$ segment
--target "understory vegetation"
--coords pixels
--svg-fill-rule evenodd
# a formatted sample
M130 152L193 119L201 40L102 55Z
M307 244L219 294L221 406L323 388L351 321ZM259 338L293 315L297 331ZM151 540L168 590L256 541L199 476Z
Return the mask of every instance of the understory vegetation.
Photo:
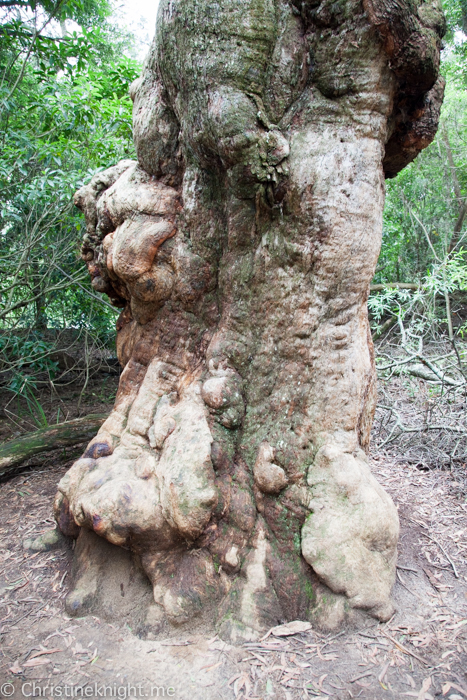
M134 154L131 129L131 103L127 90L142 68L135 57L134 39L112 23L111 7L106 0L46 0L39 2L0 2L0 269L0 384L12 398L23 397L27 408L36 407L35 393L41 388L79 381L86 384L90 373L115 353L113 348L116 311L91 289L86 268L78 258L83 221L72 201L73 193L97 171Z
M127 90L140 71L134 37L115 26L112 6L105 0L0 0L0 369L0 386L7 396L5 416L14 421L25 410L30 417L29 426L45 427L51 419L41 404L43 391L54 392L69 384L80 402L93 374L103 367L109 373L115 372L114 328L117 312L91 286L79 253L83 219L72 203L72 194L96 172L126 157L134 157L131 127L131 103ZM467 425L465 419L467 376L467 10L466 0L445 0L448 25L442 67L447 84L439 131L432 145L393 180L388 181L382 250L368 303L380 377L380 393L374 432L374 446L401 455L424 468L439 466L464 470L467 459Z
M373 445L380 450L386 450L423 468L435 466L459 470L466 477L467 444L466 399L467 379L467 49L465 33L467 26L467 5L463 2L444 2L448 25L441 70L446 80L446 91L438 132L433 143L393 180L388 181L383 231L383 244L369 300L370 317L376 349L379 384L379 402L375 421Z

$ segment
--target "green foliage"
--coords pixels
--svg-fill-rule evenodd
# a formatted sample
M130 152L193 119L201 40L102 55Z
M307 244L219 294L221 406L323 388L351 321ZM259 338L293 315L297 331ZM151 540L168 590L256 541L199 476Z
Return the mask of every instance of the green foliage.
M6 356L15 363L15 371L9 384L9 388L16 393L18 393L20 385L28 380L22 380L22 371L27 367L34 371L41 372L46 372L53 378L58 370L58 363L54 361L51 357L55 349L53 345L42 338L41 334L36 332L26 336L22 336L6 333L0 336L0 359ZM1 369L6 368L0 364Z
M439 131L433 143L393 180L387 181L387 191L383 230L383 242L375 282L417 282L423 279L431 265L436 262L433 249L440 258L444 257L448 250L459 214L459 206L453 182L453 175L458 179L461 198L467 197L467 96L464 90L451 84L447 87ZM445 140L447 136L455 165L454 170L449 163Z
M446 306L446 295L451 295L456 292L467 292L467 251L461 249L447 257L441 262L435 264L428 270L417 291L387 287L377 294L372 294L369 299L368 305L372 320L373 330L377 333L381 330L383 320L388 317L396 320L406 326L404 333L415 338L442 334L448 323L447 314L451 312ZM467 328L467 324L463 324L458 329L458 333L464 336Z
M35 426L39 429L47 428L49 425L46 415L42 406L36 397L34 391L35 387L36 386L27 381L26 381L17 393L17 396L21 394L26 401L27 411Z
M97 171L134 154L131 130L131 104L127 90L141 68L132 57L132 41L108 21L112 9L107 0L19 0L15 3L0 1L0 265L0 378L13 391L27 396L39 375L55 379L58 370L52 359L54 344L41 335L43 329L79 328L103 343L111 343L116 312L92 290L85 267L78 257L83 220L72 204L72 194ZM442 70L448 82L439 132L433 144L396 178L388 182L382 250L374 282L419 282L420 291L387 290L370 298L369 306L377 329L387 315L409 319L413 333L438 329L446 322L446 295L466 290L465 238L467 217L458 227L463 204L467 199L467 0L445 0L447 31ZM58 26L70 19L72 26Z
M449 257L428 271L424 286L427 292L435 294L458 291L467 291L467 251L462 250L455 252Z
M0 245L0 369L9 369L0 378L8 377L8 389L27 397L40 374L54 380L56 370L50 358L53 350L41 338L41 330L67 328L83 329L102 345L113 339L116 310L92 290L86 268L78 256L84 219L71 203L74 192L96 172L134 154L131 127L131 101L128 94L129 85L140 73L140 65L132 57L132 41L105 21L110 9L106 0L74 0L70 2L17 3L21 11L13 13L10 7L0 22ZM62 20L70 18L83 24L73 32L60 37L50 29L55 18ZM48 33L37 31L49 18ZM17 373L11 380L11 369Z
M464 36L467 35L467 0L443 0L443 8L446 16L447 24L447 31L445 39L446 49L444 53L443 68L444 75L449 76L450 81L455 81L465 86L467 82L467 43Z
M449 0L444 3L448 28L442 60L442 70L447 82L439 129L434 142L394 179L387 181L387 194L384 215L382 248L374 283L415 283L420 285L418 292L389 289L371 296L369 306L374 322L374 330L379 331L384 317L393 316L411 320L415 324L413 332L438 333L448 326L451 315L449 295L466 292L466 261L464 249L467 245L467 92L466 52L467 36L463 33L467 27L467 1ZM457 323L458 331L462 333L465 324Z
M84 303L83 312L93 297L84 265L77 261L83 220L71 204L73 193L97 171L133 154L131 131L131 104L127 95L128 85L138 72L138 67L133 60L122 58L105 71L92 66L73 75L64 75L36 83L21 107L10 115L7 126L1 134L3 149L0 165L0 188L4 195L0 211L0 260L1 278L0 325L39 323L40 306L51 324L75 324L76 300ZM71 293L71 284L74 280L82 286ZM103 315L109 316L108 307L102 305Z

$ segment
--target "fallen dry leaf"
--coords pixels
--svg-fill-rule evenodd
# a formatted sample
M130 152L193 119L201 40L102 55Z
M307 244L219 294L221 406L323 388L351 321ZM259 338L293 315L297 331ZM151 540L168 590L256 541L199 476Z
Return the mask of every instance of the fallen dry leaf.
M430 676L426 678L425 678L423 682L417 698L417 700L425 700L425 695L427 690L430 688L431 684L431 676Z
M381 683L382 683L387 672L390 664L390 661L388 661L384 666L381 671L381 672L378 677L378 681Z
M19 664L17 659L14 663L8 670L12 673L14 674L18 674L22 673L22 669Z
M38 651L32 654L31 653L30 659L32 659L36 658L40 656L56 653L60 652L63 650L59 648L55 648L55 649L48 650L46 649Z
M365 677L373 675L373 672L369 671L355 677L350 680L350 683L353 683Z
M201 667L200 671L201 670L210 671L222 665L222 661L216 663L215 664Z
M25 667L34 667L47 664L52 663L51 660L46 658L41 657L39 658L34 658L27 661L22 665Z
M467 697L467 690L462 687L459 685L453 682L451 682L450 685L452 688L460 692L466 697Z
M237 698L242 688L245 688L245 693L248 694L251 688L251 683L248 674L241 674L241 676L235 681L234 686L234 693Z
M227 685L230 686L235 680L239 679L242 675L241 673L240 673L233 676L228 680Z
M271 634L277 637L291 636L292 635L305 632L311 629L311 623L304 621L297 620L285 624L274 627L270 630L268 634Z
M317 654L320 659L324 661L331 661L336 659L339 657L335 654L333 654L323 655L319 646L317 648Z

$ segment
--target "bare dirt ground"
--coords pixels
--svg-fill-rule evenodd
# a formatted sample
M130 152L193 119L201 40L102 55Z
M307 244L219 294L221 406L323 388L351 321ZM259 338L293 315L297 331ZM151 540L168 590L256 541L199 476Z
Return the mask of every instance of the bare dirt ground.
M185 629L169 639L141 639L127 626L94 617L70 618L63 609L69 583L72 554L71 544L50 552L33 553L23 548L23 539L34 537L53 527L52 504L57 482L72 462L72 452L56 453L40 466L0 485L0 620L1 626L0 697L174 697L186 700L237 699L291 700L309 698L380 700L399 698L466 700L467 696L467 493L462 464L453 472L436 469L423 470L385 453L373 454L372 465L376 476L390 493L398 506L401 522L398 577L394 591L397 613L386 625L369 620L367 627L326 634L314 630L287 637L268 636L264 641L233 647L216 638L192 635ZM91 399L84 407L83 414L97 410Z

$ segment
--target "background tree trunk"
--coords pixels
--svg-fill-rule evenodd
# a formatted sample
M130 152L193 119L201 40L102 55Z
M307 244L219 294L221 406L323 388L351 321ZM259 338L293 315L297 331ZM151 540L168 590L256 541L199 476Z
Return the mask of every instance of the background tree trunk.
M116 304L124 307L117 326L119 357L124 368L114 410L84 454L61 481L56 501L57 518L65 535L74 532L76 524L136 553L153 586L155 603L162 616L177 625L204 616L225 635L251 637L280 621L311 617L330 627L363 611L385 620L393 613L390 593L394 578L399 519L391 500L370 473L366 457L375 402L375 372L366 303L380 248L385 173L391 177L415 157L435 134L444 85L437 78L443 17L437 6L386 3L382 0L291 4L284 0L166 1L160 5L157 35L141 78L132 86L137 163L126 161L94 177L75 197L88 220L83 250L96 291L105 291ZM89 559L92 545L77 548ZM75 591L72 609L82 609Z

